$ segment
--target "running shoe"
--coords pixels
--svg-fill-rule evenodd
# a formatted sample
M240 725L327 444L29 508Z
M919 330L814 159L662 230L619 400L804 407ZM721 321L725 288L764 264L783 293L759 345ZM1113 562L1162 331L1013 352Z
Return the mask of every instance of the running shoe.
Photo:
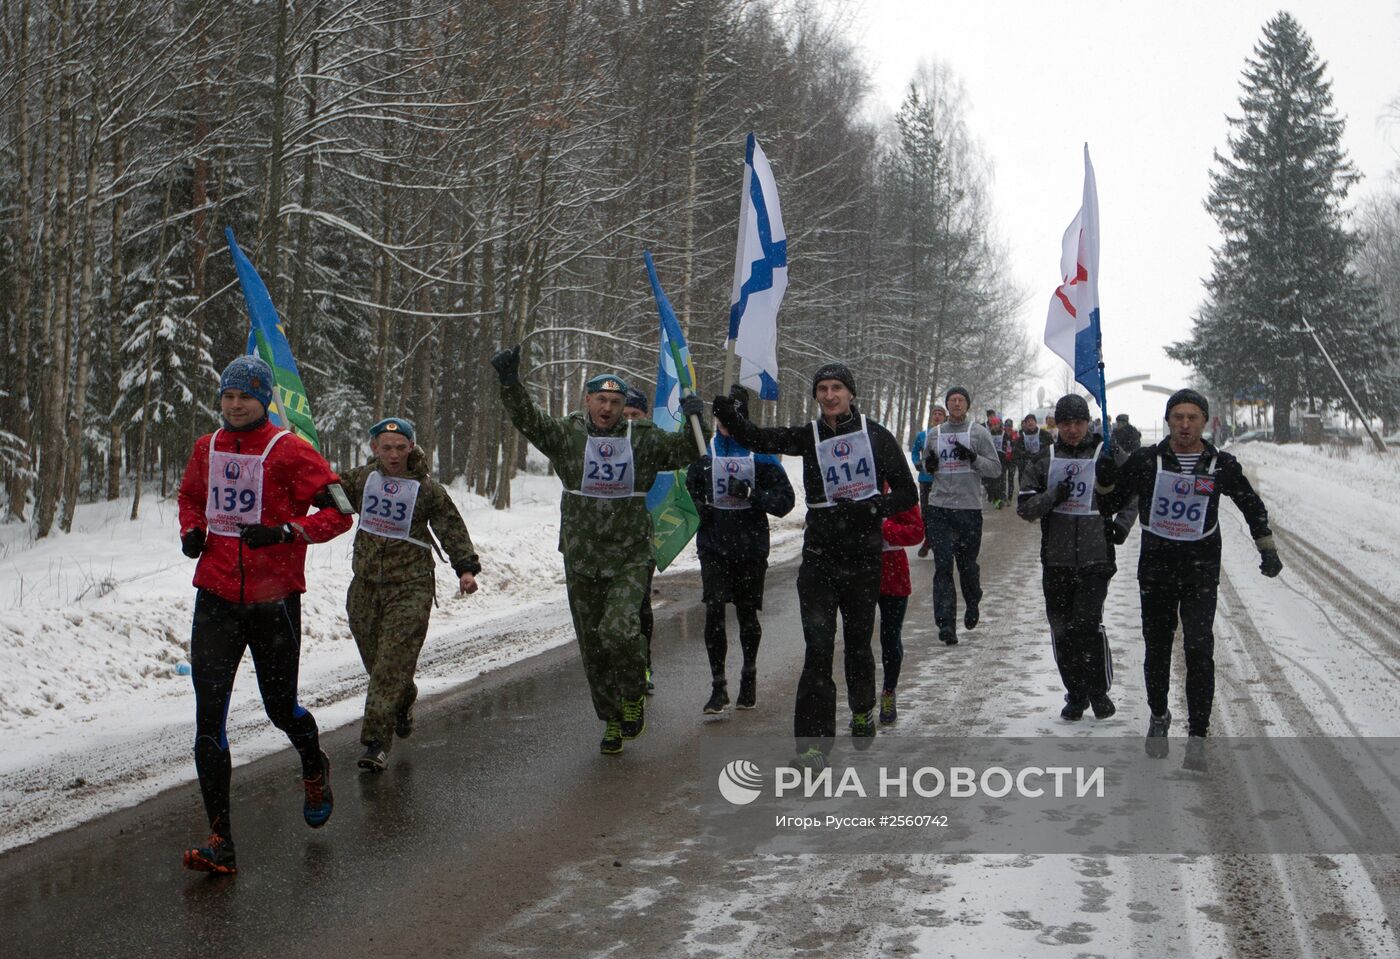
M1106 694L1099 695L1090 697L1090 701L1095 719L1106 719L1112 716L1116 713L1116 706Z
M640 696L637 700L623 701L623 717L620 727L620 732L623 739L628 740L634 739L641 735L645 728L645 698Z
M745 671L741 673L740 688L736 702L736 708L748 710L756 708L756 671Z
M377 741L371 741L365 745L365 751L357 762L358 768L365 771L374 772L382 772L387 768L387 762L388 750Z
M1209 766L1206 749L1206 738L1201 736L1189 736L1186 744L1185 753L1182 764L1182 768L1188 771L1203 773L1208 772Z
M645 691L647 695L653 695L655 691L655 687L652 670L649 666L646 671Z
M955 629L951 627L944 627L939 629L939 638L945 644L950 646L959 644Z
M214 832L209 837L204 846L187 849L183 854L183 864L186 869L217 874L231 875L237 872L235 851L232 839Z
M331 787L331 768L328 756L322 751L322 772L314 778L303 779L304 793L303 815L307 825L314 829L324 826L333 813L333 795Z
M876 718L873 710L861 713L853 713L850 723L850 732L856 749L861 750L869 748L876 733Z
M968 603L965 612L964 620L965 628L972 630L979 624L980 616L978 604L974 603Z
M894 723L897 717L896 699L896 695L894 691L885 691L881 693L880 705L879 722L883 725L888 725Z
M623 749L623 739L620 722L616 721L609 721L606 725L604 735L600 745L600 752L605 755L612 755L621 753Z
M1060 715L1062 719L1073 722L1082 719L1085 711L1090 705L1088 702L1080 700L1072 700L1067 698L1065 704L1062 709Z
M395 734L400 738L407 738L412 735L415 723L414 708L415 703L411 703L396 715Z
M1150 719L1145 748L1148 755L1153 758L1165 758L1169 753L1168 731L1171 723L1171 715L1168 710L1162 716L1152 715Z
M713 683L711 695L703 708L703 714L708 715L721 715L730 701L727 692L727 686L724 681Z
M819 747L813 746L797 756L794 760L794 767L808 769L814 772L819 772L826 768L828 764L827 756Z

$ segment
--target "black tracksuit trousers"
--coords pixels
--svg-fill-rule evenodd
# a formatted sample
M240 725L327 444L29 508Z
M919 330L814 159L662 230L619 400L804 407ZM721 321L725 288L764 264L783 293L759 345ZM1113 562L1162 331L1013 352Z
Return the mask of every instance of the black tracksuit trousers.
M1186 673L1186 696L1188 708L1188 733L1203 737L1208 731L1213 702L1215 680L1213 622L1216 610L1218 582L1212 579L1198 578L1187 579L1165 578L1147 580L1139 578L1141 612L1145 645L1144 674L1148 703L1153 714L1161 715L1167 712L1173 642L1178 620L1182 628Z
M1111 575L1105 568L1091 567L1046 566L1043 570L1043 588L1055 659L1065 689L1067 702L1087 704L1091 697L1105 695L1112 686L1112 662L1105 636L1101 630L1103 607Z
M834 738L836 730L836 691L833 668L837 613L842 617L844 640L844 664L849 705L853 713L871 712L876 702L875 669L872 642L882 571L881 554L833 557L805 552L798 576L798 590L806 651L796 699L794 728L799 750L815 744L803 740Z

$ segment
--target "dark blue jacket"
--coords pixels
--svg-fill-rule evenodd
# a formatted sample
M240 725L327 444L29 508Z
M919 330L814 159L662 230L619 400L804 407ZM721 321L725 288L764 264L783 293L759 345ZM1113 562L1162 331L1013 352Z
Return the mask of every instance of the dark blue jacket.
M729 510L712 508L712 459L708 453L688 467L685 483L701 519L697 538L697 550L702 558L718 557L742 560L766 559L769 551L768 515L780 517L790 512L795 504L795 493L779 460L770 454L755 454L755 478L751 509ZM747 456L750 451L731 438L715 434L714 449L720 456Z

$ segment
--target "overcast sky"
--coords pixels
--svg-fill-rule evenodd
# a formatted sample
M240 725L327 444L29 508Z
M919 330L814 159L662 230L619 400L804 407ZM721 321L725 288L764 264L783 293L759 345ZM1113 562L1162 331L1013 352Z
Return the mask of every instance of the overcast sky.
M1000 233L1009 244L1014 275L1032 292L1023 315L1035 341L1042 339L1046 302L1057 281L1061 235L1079 207L1082 185L1082 144L1088 141L1098 182L1102 238L1100 297L1108 377L1149 372L1161 386L1180 386L1188 374L1161 352L1164 344L1186 337L1218 235L1203 206L1214 149L1226 150L1227 114L1237 115L1241 72L1269 17L1285 8L1301 22L1327 66L1336 105L1348 122L1344 144L1364 179L1352 197L1364 196L1387 183L1400 160L1400 126L1381 119L1400 94L1400 0L1306 0L1290 3L1224 0L1161 3L1045 0L867 0L856 8L852 32L873 74L877 99L893 112L921 59L947 63L966 87L969 126L995 164L994 197ZM1126 409L1137 422L1160 417L1162 399L1133 384L1109 392L1110 414ZM1045 387L1058 393L1061 377L1058 360L1044 352Z

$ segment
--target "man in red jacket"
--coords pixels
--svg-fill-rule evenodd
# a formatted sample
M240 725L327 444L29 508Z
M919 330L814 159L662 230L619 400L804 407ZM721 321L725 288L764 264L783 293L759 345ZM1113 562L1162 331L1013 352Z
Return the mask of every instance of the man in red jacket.
M286 733L301 757L304 785L303 818L314 829L326 824L333 807L328 759L320 749L315 718L296 702L300 639L300 594L305 591L304 562L307 543L328 541L351 527L351 516L330 508L308 515L310 505L329 506L337 476L308 442L269 423L266 412L272 398L272 370L259 357L241 355L221 374L220 401L224 427L197 440L183 477L178 496L182 549L186 556L199 559L192 584L197 588L190 653L196 700L195 762L212 834L206 844L183 853L186 868L229 875L237 871L229 820L230 755L225 726L234 679L245 649L251 649L263 703L270 720Z

